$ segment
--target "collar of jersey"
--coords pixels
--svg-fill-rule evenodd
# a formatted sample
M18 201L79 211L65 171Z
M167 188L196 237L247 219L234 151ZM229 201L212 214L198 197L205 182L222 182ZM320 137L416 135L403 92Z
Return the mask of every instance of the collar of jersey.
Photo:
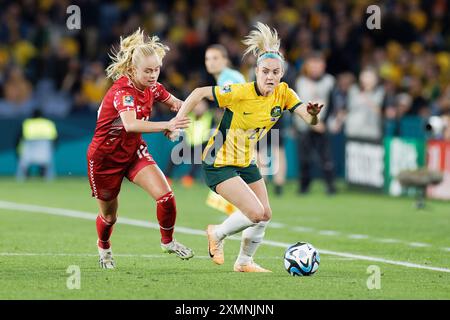
M140 89L136 87L132 81L132 80L127 77L128 81L128 84L134 88L139 92L143 94L145 93L145 89L143 90Z

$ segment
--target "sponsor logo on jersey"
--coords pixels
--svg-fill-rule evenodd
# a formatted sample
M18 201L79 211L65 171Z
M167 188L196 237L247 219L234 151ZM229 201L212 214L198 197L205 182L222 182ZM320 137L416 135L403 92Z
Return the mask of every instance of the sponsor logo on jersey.
M270 112L271 117L280 117L282 112L281 108L280 106L276 106L271 109L271 114Z
M133 96L129 95L125 95L124 97L123 95L123 106L134 106L134 100Z
M225 94L231 92L231 87L230 85L227 85L220 87L220 92L221 94Z

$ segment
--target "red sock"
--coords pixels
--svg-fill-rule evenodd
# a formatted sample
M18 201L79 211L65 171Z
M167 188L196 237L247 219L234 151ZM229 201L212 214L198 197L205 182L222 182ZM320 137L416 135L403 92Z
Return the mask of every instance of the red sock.
M113 226L115 222L111 223L107 222L101 215L98 215L96 221L96 225L98 237L98 246L103 249L109 249L111 245L110 241L109 240L111 236L113 230Z
M157 218L160 226L161 240L162 243L167 244L173 240L172 236L173 234L176 217L176 205L174 195L172 191L170 191L157 200Z

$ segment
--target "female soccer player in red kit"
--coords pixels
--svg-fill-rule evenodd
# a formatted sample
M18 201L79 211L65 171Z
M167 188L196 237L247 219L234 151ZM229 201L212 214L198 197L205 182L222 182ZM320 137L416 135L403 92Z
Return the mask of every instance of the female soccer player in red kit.
M188 118L174 118L166 122L148 122L154 101L162 102L177 112L183 102L173 96L157 81L164 56L169 48L163 45L156 36L148 38L139 28L136 32L120 41L120 50L112 56L113 61L106 70L107 76L115 81L106 94L98 110L98 117L94 136L87 152L88 174L93 196L97 199L100 211L96 221L98 239L99 263L102 268L115 268L115 263L112 254L110 239L114 224L117 220L118 196L123 178L125 177L145 190L156 202L157 218L160 226L161 246L164 252L173 253L184 260L193 257L192 250L172 238L176 216L176 205L174 196L163 174L149 153L141 134L186 128L190 122Z

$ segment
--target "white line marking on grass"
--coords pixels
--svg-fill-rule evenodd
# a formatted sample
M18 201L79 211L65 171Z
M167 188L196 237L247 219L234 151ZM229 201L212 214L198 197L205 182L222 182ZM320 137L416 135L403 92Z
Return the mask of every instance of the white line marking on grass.
M383 243L400 243L401 241L402 240L394 239L387 238L383 239L375 239L375 241Z
M314 232L315 230L315 229L308 227L297 226L292 228L294 231L303 232ZM270 226L270 223L269 224Z
M93 257L97 258L99 254L85 253L41 253L19 252L0 252L0 256L10 256L35 257L33 256L40 257L46 256L49 257ZM151 258L149 259L158 258L166 258L168 257L167 253L166 255L146 254L119 254L115 253L113 257L120 257L143 258ZM281 257L277 256L258 256L258 260L281 260ZM356 260L351 258L335 257L328 257L324 260L340 260L347 261ZM195 259L212 259L208 256L201 256L195 255Z
M351 234L347 236L347 238L352 239L360 240L361 239L368 239L369 237L368 235L358 234Z
M318 233L318 234L328 236L335 236L340 234L341 233L336 231L330 230L320 230Z
M274 222L271 221L267 226L273 228L279 229L281 228L285 228L286 226L286 225L282 223Z
M67 256L68 257L98 257L98 254L86 253L37 253L17 252L0 252L0 256L46 256L63 257ZM164 255L148 254L114 254L114 257L126 257L149 258L167 258L168 254ZM195 256L196 258L205 259L210 259L210 256Z
M413 247L430 247L430 245L425 243L415 242L406 243L410 246Z
M314 228L299 226L291 227L290 229L297 232L314 232L319 235L326 236L344 236L349 239L356 240L361 240L365 239L370 240L377 242L389 244L395 244L393 243L402 244L406 244L406 245L418 248L426 248L432 247L432 245L423 243L415 242L409 242L396 239L372 238L368 235L362 234L346 234L339 231L331 230L315 230ZM267 225L270 226L272 222Z
M14 210L19 211L42 213L90 220L96 220L97 215L91 213L73 210L69 210L65 209L23 204L4 201L0 201L0 209ZM360 260L377 262L413 268L436 271L450 273L450 269L438 267L433 267L400 261L396 261L382 258L328 250L317 248L321 254L327 254L335 256ZM155 223L134 219L119 217L118 223L150 228L159 230L159 225ZM205 236L205 231L176 226L176 232L181 233ZM263 243L269 245L277 247L286 248L292 244L268 240L264 240ZM231 238L240 240L240 238L233 237Z
M440 248L444 251L450 252L450 248Z

